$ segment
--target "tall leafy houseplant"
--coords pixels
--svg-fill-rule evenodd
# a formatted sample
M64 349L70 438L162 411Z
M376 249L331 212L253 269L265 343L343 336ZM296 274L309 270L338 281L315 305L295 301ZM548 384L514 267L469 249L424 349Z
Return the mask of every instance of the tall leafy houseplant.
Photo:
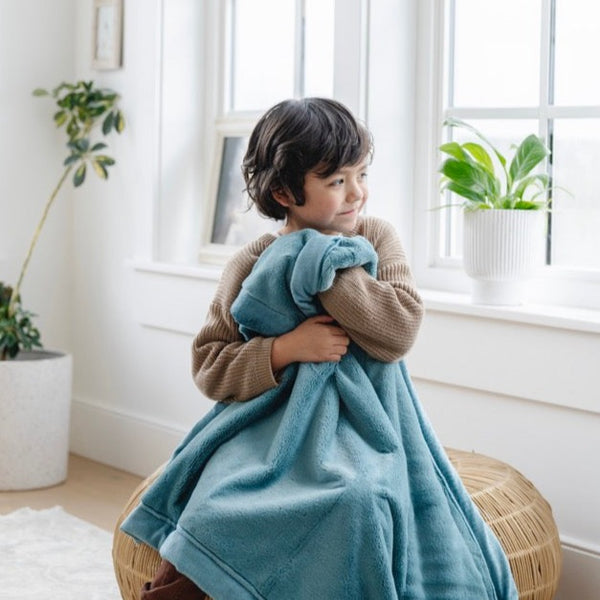
M462 198L464 223L463 230L463 264L465 271L473 281L473 302L484 304L515 305L524 302L527 281L533 275L543 256L544 211L550 209L549 190L552 182L547 174L533 171L549 154L548 148L538 136L531 134L514 146L514 153L510 161L477 128L457 119L448 119L445 126L462 128L470 134L466 142L451 141L439 147L445 157L440 167L442 192L452 192Z
M104 137L115 131L120 134L126 126L122 112L118 107L119 95L114 91L95 87L93 81L79 81L75 83L62 83L51 91L39 88L32 93L36 96L50 97L54 99L57 109L53 116L56 126L64 129L67 139L66 143L67 155L64 161L62 174L47 200L22 265L17 282L13 287L0 282L0 360L15 358L21 350L41 346L40 333L32 321L32 313L22 309L20 291L31 258L51 208L61 189L70 176L75 187L82 186L90 166L101 179L108 179L108 170L116 161L105 153L106 143L92 139L99 129Z

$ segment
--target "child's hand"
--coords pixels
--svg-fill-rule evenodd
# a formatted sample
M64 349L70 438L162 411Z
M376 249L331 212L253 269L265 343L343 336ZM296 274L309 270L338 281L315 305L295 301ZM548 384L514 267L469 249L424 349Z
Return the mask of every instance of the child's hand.
M350 339L344 330L334 323L334 319L326 314L307 319L293 330L275 339L271 351L271 361L273 371L277 371L294 362L338 362L346 354Z

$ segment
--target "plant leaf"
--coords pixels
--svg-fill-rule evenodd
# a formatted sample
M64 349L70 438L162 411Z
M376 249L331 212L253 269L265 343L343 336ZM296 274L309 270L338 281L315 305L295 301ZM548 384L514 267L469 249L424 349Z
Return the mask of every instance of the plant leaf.
M102 142L99 142L93 145L91 149L92 152L95 152L99 150L103 149L107 147L107 144L106 144Z
M73 142L77 150L82 153L86 153L89 149L89 139L87 138L79 138Z
M546 202L536 202L523 200L519 200L519 201L515 203L513 208L519 210L543 210L546 206Z
M42 88L37 88L33 90L32 94L37 97L48 96L49 94L50 93L46 90Z
M503 167L507 166L506 165L506 159L489 140L474 127L467 123L459 119L453 118L449 118L444 121L443 125L450 127L459 127L467 129L473 133L483 141L491 148Z
M82 158L80 154L75 154L75 153L70 155L64 160L63 164L64 166L68 166L73 164Z
M91 104L87 106L87 111L90 117L95 118L93 117L97 117L101 115L106 111L106 107L103 105L98 104L96 105L91 105Z
M123 115L121 111L119 109L116 114L116 118L115 127L116 131L120 134L125 128L125 120Z
M493 175L494 173L494 167L493 163L489 154L483 146L474 142L465 142L462 147L480 164Z
M96 156L95 157L95 161L96 160L102 164L108 166L114 165L116 161L112 158L108 156L104 155L98 155Z
M452 158L448 158L442 165L440 169L441 173L447 178L463 188L469 189L474 193L480 195L493 195L496 189L493 177L482 167L475 163L469 163Z
M453 141L440 145L439 150L459 160L468 160L468 157L459 143Z
M103 179L107 179L108 177L108 173L104 165L97 160L96 159L92 159L92 165L95 171L99 177Z
M67 134L68 134L71 141L73 141L75 137L79 134L80 130L76 117L72 117L67 126Z
M66 122L68 118L68 113L63 110L56 112L53 118L55 122L57 127L61 126Z
M105 118L102 125L102 131L104 135L109 135L110 131L113 126L114 119L114 115L112 111L108 113L108 114Z
M520 180L513 194L520 199L522 199L525 192L530 186L537 184L539 190L543 191L547 190L550 184L550 178L548 174L542 173L531 175Z
M538 136L531 134L522 141L517 150L510 164L509 172L512 179L515 183L530 173L534 167L538 165L549 153L549 150Z
M84 182L86 174L86 163L82 161L82 163L77 169L74 175L73 179L74 187L78 187Z
M474 203L479 204L486 204L486 197L484 194L480 194L470 188L462 186L452 181L448 181L448 182L444 184L443 189L450 191Z

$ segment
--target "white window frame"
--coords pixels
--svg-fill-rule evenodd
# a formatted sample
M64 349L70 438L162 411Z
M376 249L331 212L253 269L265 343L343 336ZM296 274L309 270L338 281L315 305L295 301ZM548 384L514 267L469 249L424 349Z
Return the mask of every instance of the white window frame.
M219 174L219 160L215 160L221 151L223 138L228 135L248 135L263 111L233 111L229 83L231 76L231 52L232 44L230 27L231 21L232 0L219 1L212 0L207 2L206 21L209 25L206 32L209 36L207 55L214 58L206 70L206 87L214 91L206 100L204 155L214 157L203 196L202 244L199 255L199 263L222 264L237 248L210 242ZM345 104L360 118L366 119L367 107L367 76L369 0L346 0L335 4L334 75L333 96ZM295 82L294 97L301 97L303 92L302 35L300 28L304 2L300 0L295 0L297 17L295 41Z
M444 0L422 0L418 3L417 96L416 150L414 230L413 245L413 266L419 285L423 288L466 295L470 289L470 280L463 271L460 260L442 257L438 247L439 221L435 212L442 202L439 192L439 176L438 171L440 160L438 148L442 141L444 54ZM594 269L548 266L543 268L531 286L530 301L535 303L600 310L600 270ZM580 116L576 109L553 107L544 107L548 115L557 117ZM549 0L543 0L543 17L549 18ZM490 109L481 109L476 116L490 117ZM453 109L453 116L461 117L461 109ZM539 118L539 109L533 109L535 119ZM541 39L542 46L548 47L548 40ZM541 60L550 60L546 50ZM510 116L510 109L506 109L503 116ZM600 113L600 109L592 108L592 112ZM493 115L497 117L500 113L493 110ZM540 85L547 85L547 81L541 81ZM471 109L468 115L473 116Z

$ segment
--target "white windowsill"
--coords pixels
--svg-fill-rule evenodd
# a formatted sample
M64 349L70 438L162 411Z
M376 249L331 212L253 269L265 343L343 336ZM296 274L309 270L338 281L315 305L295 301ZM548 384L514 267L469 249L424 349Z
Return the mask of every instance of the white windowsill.
M515 307L479 305L473 304L468 294L464 294L420 288L420 293L424 301L426 310L474 317L523 323L545 327L595 333L600 333L600 311L595 310L552 305L530 304ZM190 265L136 260L129 263L134 271L162 276L190 279L196 279L200 281L218 282L221 276L223 267L218 265Z
M425 289L419 289L427 310L491 319L510 321L555 328L574 330L593 333L600 333L600 311L560 306L533 304L527 304L513 307L507 306L493 306L473 304L469 295Z
M133 260L130 264L134 271L143 272L153 274L196 279L200 280L217 281L220 279L223 269L223 265L212 265L208 264L202 265L191 265L161 262Z

